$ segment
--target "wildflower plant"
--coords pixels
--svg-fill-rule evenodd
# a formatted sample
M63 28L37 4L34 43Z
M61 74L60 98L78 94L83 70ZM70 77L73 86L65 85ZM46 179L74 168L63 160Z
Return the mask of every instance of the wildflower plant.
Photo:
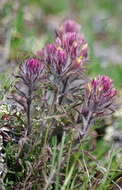
M28 159L32 164L32 166L28 165L24 172L24 180L22 188L26 189L30 183L28 180L35 181L35 175L37 171L41 179L37 178L34 185L44 181L46 186L42 185L45 190L50 186L53 190L55 178L56 182L55 190L59 189L59 182L63 175L60 175L60 171L63 163L66 160L67 165L63 166L63 170L66 170L66 176L68 172L70 161L70 157L67 158L67 154L66 150L68 151L68 155L73 154L74 148L74 144L70 142L75 140L74 128L78 134L78 139L82 143L83 138L87 136L89 130L97 119L112 114L116 108L116 98L117 92L114 86L112 79L107 76L99 76L91 80L87 75L88 51L88 44L83 34L80 33L80 25L72 20L65 20L56 31L54 43L46 44L44 48L38 51L36 55L26 59L22 63L19 68L19 74L15 76L18 79L15 88L15 93L12 94L14 101L21 105L26 116L25 131L25 136L32 142L26 147L24 147L24 143L19 149L19 154L17 154L17 161L21 166L20 158ZM34 108L33 104L35 100L36 94L38 94L38 117L34 115L32 111ZM78 172L73 172L76 165L76 158L74 164L71 168L72 170L72 175ZM66 135L71 135L67 144L65 146ZM67 178L61 181L65 181L63 188L64 188L67 182ZM18 144L22 144L21 137ZM33 121L33 120L38 122L38 126ZM49 165L46 167L47 162ZM47 180L48 176L50 180ZM32 189L33 186L29 187ZM50 163L51 157L52 161Z
M94 79L86 85L84 91L84 102L81 107L81 110L80 110L83 121L83 135L85 134L90 126L96 118L106 116L112 114L115 110L116 106L115 102L115 98L117 94L117 90L114 88L112 79L107 76L97 76L99 77Z
M86 67L88 59L88 45L84 35L80 33L80 25L72 20L66 20L56 31L56 37L54 43L48 44L41 50L37 51L37 57L28 58L20 67L20 75L17 77L21 78L24 84L27 88L27 93L23 92L16 87L16 88L23 98L25 98L26 103L27 123L28 128L27 133L30 134L32 126L31 121L31 113L30 115L32 101L33 97L33 92L37 83L42 77L42 72L46 73L46 84L43 100L45 100L44 104L46 109L51 105L51 112L46 114L53 114L57 113L66 115L67 110L69 110L68 106L74 108L69 111L73 112L73 120L71 121L72 125L77 125L77 123L81 122L81 134L85 135L87 133L88 129L98 116L103 116L107 114L111 114L114 110L115 106L114 100L117 93L113 85L113 81L107 76L100 76L96 78L91 81L86 74ZM53 125L55 124L54 129L58 125L53 121ZM63 107L59 108L61 104ZM43 83L43 80L40 81Z
M30 58L26 59L22 65L20 65L20 74L16 76L16 77L21 79L24 86L25 86L24 91L16 85L15 87L21 98L18 99L17 96L13 95L14 100L18 102L19 104L23 106L25 111L26 111L27 117L27 134L30 134L31 132L31 127L32 129L31 122L31 107L32 101L34 97L34 93L32 93L36 90L37 84L42 77L42 73L44 68L44 65L42 64L40 59L35 57ZM26 87L26 91L25 89Z

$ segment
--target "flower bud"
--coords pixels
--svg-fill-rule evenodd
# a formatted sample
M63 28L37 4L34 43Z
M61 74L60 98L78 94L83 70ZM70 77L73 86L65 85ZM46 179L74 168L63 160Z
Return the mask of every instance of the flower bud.
M70 32L71 33L76 32L76 33L80 32L81 26L78 24L73 20L68 20L64 21L64 22L59 28L57 31L57 35L60 36L61 36L65 33L69 33Z
M32 58L28 58L22 66L21 68L23 77L24 77L25 81L31 82L35 82L40 76L40 75L44 68L44 65L42 64L40 59L34 57Z
M112 113L114 111L115 103L114 98L117 94L117 92L113 85L113 83L112 79L107 76L99 76L99 77L94 79L89 83L87 85L85 91L85 104L83 109L85 109L89 110L97 116L101 114L104 115L106 113Z

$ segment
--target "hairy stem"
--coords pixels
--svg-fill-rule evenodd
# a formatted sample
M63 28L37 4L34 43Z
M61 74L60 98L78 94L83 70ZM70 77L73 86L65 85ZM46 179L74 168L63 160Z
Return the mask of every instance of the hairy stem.
M32 96L32 85L30 84L28 88L28 92L27 105L27 135L29 135L30 134L32 129L31 116L31 110Z
M83 130L82 137L86 136L86 135L91 124L91 122L93 118L93 114L90 110L87 117L88 118L84 118L83 116Z
M64 94L67 86L68 78L69 77L67 77L64 83L64 85L62 91L62 95L59 100L59 105L61 105L64 97L63 93Z

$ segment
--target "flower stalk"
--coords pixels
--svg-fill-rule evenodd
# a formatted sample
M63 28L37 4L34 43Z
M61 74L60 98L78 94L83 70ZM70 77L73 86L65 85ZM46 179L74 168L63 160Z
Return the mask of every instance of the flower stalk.
M26 91L19 89L19 87L15 86L18 93L21 98L18 101L18 96L16 95L13 96L14 100L22 106L23 106L24 109L26 113L27 119L27 132L26 130L27 135L30 135L32 130L32 118L31 114L32 104L33 97L34 99L33 92L36 90L37 84L42 77L42 73L44 68L44 66L41 61L41 60L35 57L31 57L33 58L28 58L20 67L20 74L16 77L21 79L21 85L25 87L26 89Z

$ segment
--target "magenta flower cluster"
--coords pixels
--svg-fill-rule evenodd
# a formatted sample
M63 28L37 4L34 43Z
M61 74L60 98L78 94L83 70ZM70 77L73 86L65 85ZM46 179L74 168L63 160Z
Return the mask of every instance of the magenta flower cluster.
M29 58L26 63L26 73L30 75L30 76L33 75L38 75L43 68L43 66L44 65L40 64L40 60L36 58Z
M93 79L91 82L86 85L85 92L85 101L86 99L84 106L83 106L81 111L87 115L90 111L94 116L99 116L105 114L109 114L113 112L115 108L113 104L115 96L116 96L117 92L113 85L113 81L107 76L98 76L98 78Z
M21 74L25 82L26 81L28 83L33 83L37 81L41 75L42 72L44 68L44 64L42 64L41 60L38 58L34 57L32 58L28 58L26 61L25 59L25 63L21 66Z
M58 36L61 36L65 33L75 33L73 32L78 33L79 33L81 28L82 27L73 20L65 20L62 25L58 28L57 32L56 32Z
M93 91L97 91L96 92L99 100L101 97L101 99L105 99L109 100L115 96L117 92L113 87L113 82L111 78L107 76L100 76L96 79L93 79L92 83L91 84L93 88Z
M72 72L81 72L79 71L83 70L84 64L86 63L88 55L88 48L87 43L83 35L80 34L80 27L78 24L71 20L67 20L69 21L65 21L59 28L56 33L57 35L54 43L50 44L47 45L42 51L38 52L38 54L46 65L49 67L50 67L52 73L55 74L62 76L65 74Z

